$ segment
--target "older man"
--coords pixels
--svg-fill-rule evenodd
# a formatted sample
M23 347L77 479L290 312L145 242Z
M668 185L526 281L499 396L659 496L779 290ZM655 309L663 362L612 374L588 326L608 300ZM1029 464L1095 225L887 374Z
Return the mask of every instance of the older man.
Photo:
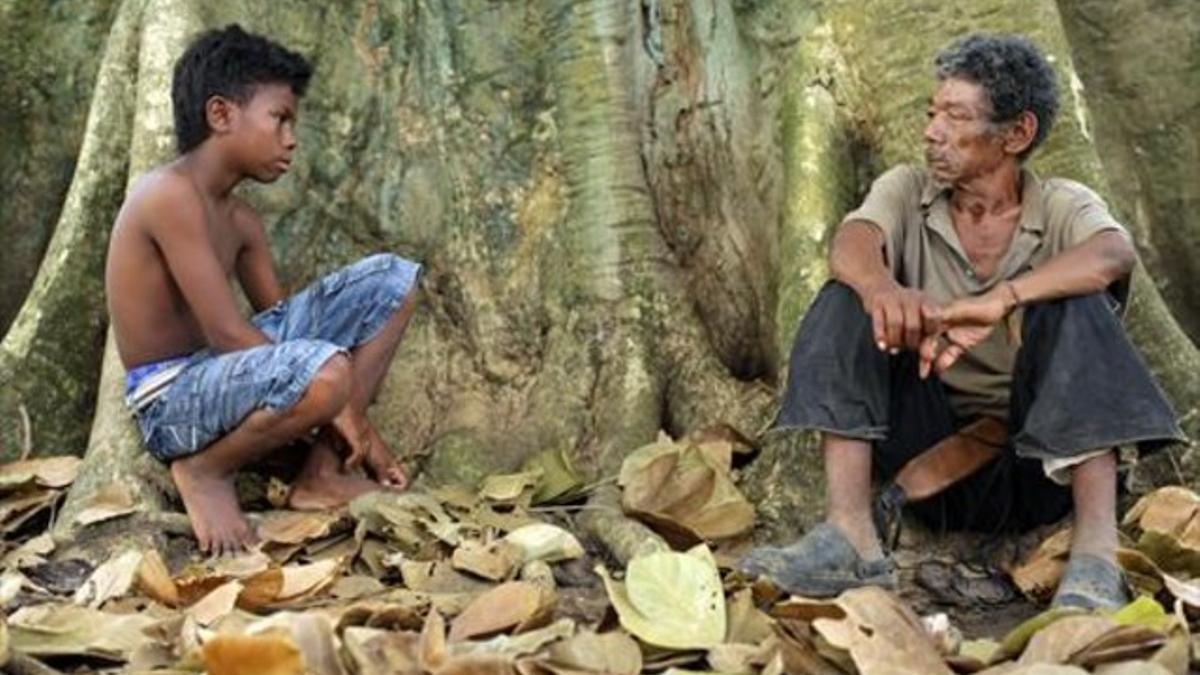
M756 548L740 564L747 573L768 576L790 592L827 597L855 585L895 585L894 561L884 552L872 514L872 468L887 478L919 463L929 447L941 454L919 468L936 483L938 470L973 474L947 490L910 508L933 526L993 530L1023 528L1053 521L1074 509L1071 558L1054 603L1088 608L1122 604L1127 592L1115 560L1116 445L1135 444L1145 450L1182 437L1170 407L1124 334L1115 309L1136 256L1128 235L1093 191L1069 179L1041 179L1022 165L1049 132L1059 103L1052 69L1031 42L1016 36L972 35L953 44L936 57L937 85L929 104L924 134L926 167L899 165L877 178L861 207L847 215L834 236L830 259L832 279L816 298L797 334L778 426L820 430L827 488L827 519L788 548ZM990 443L999 451L978 450Z

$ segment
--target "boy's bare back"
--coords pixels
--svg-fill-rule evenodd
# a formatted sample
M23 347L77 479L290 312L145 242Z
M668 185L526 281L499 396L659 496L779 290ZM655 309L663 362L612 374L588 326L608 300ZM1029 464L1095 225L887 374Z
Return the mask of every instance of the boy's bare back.
M229 336L220 334L225 326L237 325L242 333L254 330L238 311L230 281L235 271L256 310L270 305L281 296L272 274L261 220L246 203L231 195L220 201L204 195L191 176L185 163L177 161L154 170L138 180L119 213L110 241L106 272L109 309L119 354L126 368L194 352L206 346L223 347ZM207 314L210 319L207 335L200 315Z

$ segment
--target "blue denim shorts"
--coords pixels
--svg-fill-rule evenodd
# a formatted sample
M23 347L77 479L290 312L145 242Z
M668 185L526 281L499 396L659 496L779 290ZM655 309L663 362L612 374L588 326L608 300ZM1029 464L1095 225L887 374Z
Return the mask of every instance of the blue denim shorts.
M421 270L420 264L389 254L378 254L364 259L317 280L301 292L254 316L251 320L274 343L243 350L217 354L206 348L180 360L183 368L158 398L134 413L146 447L155 458L167 462L197 452L238 426L249 414L259 409L287 410L302 397L318 370L333 356L370 340L413 291ZM162 367L163 362L137 367L127 375L127 400L132 404L136 388L146 374Z

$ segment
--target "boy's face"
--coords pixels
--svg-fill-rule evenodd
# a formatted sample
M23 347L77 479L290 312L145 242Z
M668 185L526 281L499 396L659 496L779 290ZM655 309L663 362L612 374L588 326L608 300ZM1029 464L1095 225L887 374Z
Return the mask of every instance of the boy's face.
M254 86L250 99L244 104L233 106L236 110L231 120L229 141L244 171L256 180L267 183L275 181L288 170L297 143L295 133L297 98L287 84L269 83Z

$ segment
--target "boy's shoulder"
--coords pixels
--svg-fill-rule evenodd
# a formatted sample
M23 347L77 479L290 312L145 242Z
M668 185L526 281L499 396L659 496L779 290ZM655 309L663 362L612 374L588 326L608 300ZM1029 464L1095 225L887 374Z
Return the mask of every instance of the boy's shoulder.
M126 198L124 207L136 221L150 224L158 220L158 216L165 215L203 206L198 192L190 179L170 165L163 165L146 172L135 181Z

